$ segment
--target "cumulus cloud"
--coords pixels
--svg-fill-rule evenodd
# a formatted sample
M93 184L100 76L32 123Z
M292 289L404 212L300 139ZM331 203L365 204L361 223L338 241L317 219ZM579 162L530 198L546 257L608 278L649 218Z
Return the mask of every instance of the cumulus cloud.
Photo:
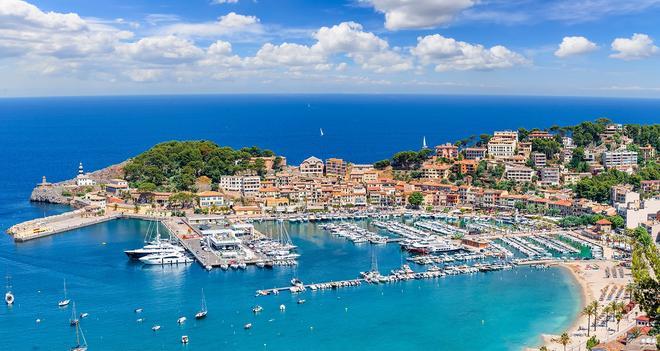
M123 45L117 48L118 52L132 59L144 62L164 64L173 64L189 62L196 60L202 57L204 52L190 41L185 39L170 35L161 37L148 37L140 39L136 42Z
M410 29L419 28L430 28L450 22L458 13L476 4L477 0L363 0L372 6L377 11L385 14L385 27L390 30Z
M170 34L193 37L214 37L233 34L239 32L260 32L261 28L259 24L260 20L254 16L247 16L238 14L231 12L226 15L219 17L217 21L198 23L178 23L167 26L162 29L161 33L166 35Z
M2 0L0 4L0 56L17 56L30 54L37 55L50 55L63 58L80 57L95 53L111 52L118 41L131 38L133 34L127 31L123 31L105 25L84 20L76 14L72 13L65 14L53 12L44 12L35 6L24 1L14 0Z
M253 59L253 62L259 65L274 65L297 66L317 65L325 62L326 58L324 54L320 50L303 45L290 43L285 43L278 45L267 43L262 46Z
M610 55L610 57L624 60L636 60L650 57L658 52L658 47L654 45L652 38L645 34L636 33L630 38L616 38L611 44L611 49L617 52Z
M398 53L392 50L386 41L372 33L363 31L363 27L359 24L354 22L344 22L331 27L322 27L313 35L317 40L314 48L328 55L337 54L342 53L349 57L366 69L378 72L395 71L401 71L411 69L413 65L410 60L403 57Z
M472 44L445 37L436 34L418 38L418 45L410 50L424 65L435 65L435 70L439 72L451 70L488 70L504 68L509 68L518 65L528 64L529 62L525 57L504 47L499 45L487 48L479 44Z
M586 38L582 36L571 36L569 37L564 37L558 48L554 53L554 55L561 58L588 53L594 51L599 47L596 44L590 41Z

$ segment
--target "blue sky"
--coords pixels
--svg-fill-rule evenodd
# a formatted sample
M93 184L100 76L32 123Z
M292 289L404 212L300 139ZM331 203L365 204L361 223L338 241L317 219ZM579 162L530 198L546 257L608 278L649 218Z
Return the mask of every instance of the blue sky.
M660 0L315 0L159 0L108 1L104 0L0 0L0 96L108 95L202 93L399 93L553 95L645 97L660 97L660 50L656 39L660 37Z

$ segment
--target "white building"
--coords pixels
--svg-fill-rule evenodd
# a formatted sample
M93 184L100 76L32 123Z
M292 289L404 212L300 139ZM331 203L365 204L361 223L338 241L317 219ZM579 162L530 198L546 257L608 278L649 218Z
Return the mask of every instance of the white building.
M534 170L530 168L522 166L513 166L507 165L505 169L505 176L508 180L512 180L518 182L532 182L534 174Z
M560 181L560 172L559 168L555 167L545 167L540 170L541 182L542 184L549 185L559 185Z
M226 191L234 192L238 192L245 196L253 196L257 194L260 188L261 180L259 176L222 176L220 179L219 187Z
M199 203L200 207L205 208L213 207L213 206L217 207L221 207L227 204L225 197L221 192L211 191L206 191L197 194L199 198Z
M79 186L92 186L96 184L94 180L89 177L89 174L85 174L83 168L82 161L79 165L78 175L76 177L76 185Z
M602 153L602 162L604 167L607 168L625 166L630 166L637 165L637 160L638 156L636 152L632 151L624 150L619 150L615 151L607 151Z
M516 145L517 141L509 138L500 138L492 137L488 143L488 154L493 157L497 158L510 157L515 154Z
M533 152L531 155L531 159L534 165L535 166L540 168L541 167L545 167L547 164L546 154L538 152Z
M308 158L301 163L299 167L301 174L305 176L316 177L322 177L324 172L324 165L323 161L313 156Z

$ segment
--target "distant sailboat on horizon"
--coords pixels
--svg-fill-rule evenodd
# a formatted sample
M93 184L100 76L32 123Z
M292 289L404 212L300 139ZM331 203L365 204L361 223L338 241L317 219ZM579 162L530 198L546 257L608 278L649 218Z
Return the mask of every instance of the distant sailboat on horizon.
M425 136L423 138L423 142L422 149L428 149L428 147Z
M320 128L320 136L324 136L324 132L322 128Z

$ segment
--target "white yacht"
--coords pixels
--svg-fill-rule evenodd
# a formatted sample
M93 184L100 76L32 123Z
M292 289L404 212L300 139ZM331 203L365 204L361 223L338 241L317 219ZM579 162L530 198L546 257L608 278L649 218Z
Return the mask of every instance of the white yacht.
M165 253L161 253L148 255L140 258L139 260L143 263L147 265L161 265L184 264L189 264L193 262L192 258L183 253L174 252Z
M151 230L147 229L147 234L145 240L146 245L142 248L124 251L127 256L131 259L138 260L141 258L149 255L167 253L181 253L185 252L184 248L175 244L168 240L162 240L159 229L159 222L155 221L154 224L155 228L153 240L149 240Z

